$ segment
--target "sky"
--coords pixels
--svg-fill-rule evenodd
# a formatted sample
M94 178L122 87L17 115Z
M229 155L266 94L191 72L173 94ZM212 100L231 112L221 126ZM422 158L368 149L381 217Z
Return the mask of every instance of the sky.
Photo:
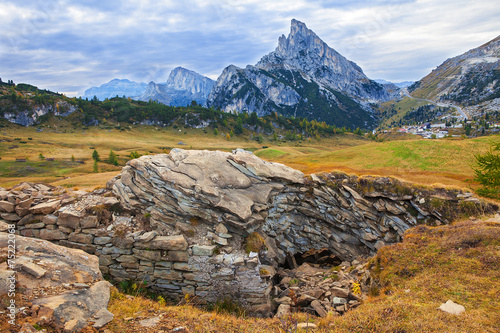
M27 83L71 96L78 96L91 86L98 86L115 78L126 79L138 82L165 82L171 69L181 66L216 79L225 67L231 64L241 67L259 62L260 58L276 48L279 36L288 35L292 17L303 22L331 47L360 66L368 77L396 82L420 79L448 58L459 55L500 35L500 1L488 0L467 1L463 0L271 0L25 0L2 0L0 4L0 20L2 27L0 34L0 77L3 81L12 80L16 83Z

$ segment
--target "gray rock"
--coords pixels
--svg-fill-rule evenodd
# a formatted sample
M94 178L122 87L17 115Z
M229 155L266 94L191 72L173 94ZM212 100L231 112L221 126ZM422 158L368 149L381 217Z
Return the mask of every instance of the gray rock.
M139 325L143 327L154 327L160 323L161 319L160 317L154 317L152 318L146 319L139 321Z
M206 246L200 245L195 245L192 247L193 255L198 256L212 256L216 247L215 245Z
M93 317L96 319L93 325L93 327L98 328L98 329L103 327L114 319L114 315L106 309L102 308L95 313Z
M287 318L291 313L291 306L288 304L280 304L279 306L276 314L275 317L280 318Z

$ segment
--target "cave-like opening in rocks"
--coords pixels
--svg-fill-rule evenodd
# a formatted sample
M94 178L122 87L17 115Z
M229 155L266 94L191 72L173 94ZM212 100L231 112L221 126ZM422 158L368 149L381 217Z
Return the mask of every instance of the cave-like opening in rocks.
M343 260L334 254L327 248L320 249L312 249L302 253L297 253L293 255L289 254L282 268L289 269L293 269L300 266L305 263L307 263L312 266L321 267L333 267L337 266L341 264Z

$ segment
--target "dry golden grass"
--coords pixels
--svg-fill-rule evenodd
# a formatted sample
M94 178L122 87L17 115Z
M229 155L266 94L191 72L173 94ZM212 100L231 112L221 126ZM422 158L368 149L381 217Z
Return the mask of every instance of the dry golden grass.
M473 179L473 170L474 154L481 153L488 149L491 141L496 142L500 141L499 135L474 139L408 140L407 136L400 140L376 142L350 134L336 136L319 140L306 140L299 142L277 142L265 140L263 144L244 138L225 139L224 132L216 136L209 131L189 129L181 131L143 126L123 131L92 128L83 132L77 132L69 127L57 128L67 133L47 132L55 129L51 128L39 133L33 128L24 128L14 127L5 129L0 137L0 182L0 186L9 187L22 181L45 182L69 187L76 186L87 189L105 185L106 181L119 172L120 168L103 163L99 164L99 174L92 173L92 163L91 156L94 148L98 150L102 160L106 160L111 149L117 154L119 163L123 166L129 158L130 152L135 151L144 154L168 153L171 148L220 150L230 151L236 148L242 148L254 151L256 155L267 160L282 163L306 173L340 171L352 174L366 175L392 176L403 180L428 185L434 184L461 187L468 187L467 179ZM22 163L13 165L16 158L28 158L30 165L40 161L39 154L61 161L70 161L72 155L78 160L83 160L87 164L57 169L43 168L39 173L13 172L13 168L21 168ZM177 145L181 141L186 145ZM269 147L263 150L264 145ZM14 146L18 148L8 149Z

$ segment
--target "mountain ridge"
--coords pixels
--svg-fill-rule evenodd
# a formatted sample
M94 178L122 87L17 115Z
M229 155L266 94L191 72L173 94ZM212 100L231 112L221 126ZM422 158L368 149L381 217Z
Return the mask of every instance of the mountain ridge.
M302 22L292 19L289 37L280 36L275 50L264 56L255 66L249 65L244 68L239 68L233 65L226 67L214 86L207 100L207 105L233 112L256 112L259 116L275 112L285 115L303 117L341 126L371 128L375 123L372 104L389 100L394 94L366 76L358 65L344 57L330 47Z

